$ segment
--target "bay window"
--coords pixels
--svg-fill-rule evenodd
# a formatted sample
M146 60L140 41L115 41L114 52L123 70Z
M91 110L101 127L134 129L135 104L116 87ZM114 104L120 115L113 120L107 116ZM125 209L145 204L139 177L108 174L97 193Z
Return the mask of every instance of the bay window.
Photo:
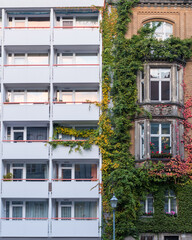
M169 68L151 68L150 71L150 91L151 101L170 101L170 85L171 73L171 69Z
M165 193L165 204L164 209L165 213L175 215L177 213L177 209L176 196L173 190L167 190Z

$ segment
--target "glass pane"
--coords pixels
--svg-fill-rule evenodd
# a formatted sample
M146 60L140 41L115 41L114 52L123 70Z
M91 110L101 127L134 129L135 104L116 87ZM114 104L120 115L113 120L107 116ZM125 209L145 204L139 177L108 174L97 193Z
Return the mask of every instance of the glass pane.
M26 167L26 178L29 179L44 179L46 178L45 173L46 175L46 165L44 164L27 164Z
M160 76L160 70L158 69L150 69L150 78L158 78L159 80Z
M47 218L48 214L48 212L47 203L45 202L26 202L26 218L29 218L30 221L31 217L33 219L37 218L38 220L38 217L41 221L43 217L44 218Z
M97 216L97 206L96 202L75 202L75 218L79 218L80 220L84 220L81 218L90 218L91 221L91 218L96 218Z
M47 102L48 100L48 91L44 90L46 91L40 91L36 90L34 91L27 91L27 102Z
M60 93L62 94L62 99L60 99L64 102L72 103L73 101L73 92L64 92Z
M143 103L144 99L144 82L141 82L141 89L142 93L141 96L142 94L142 99L141 99Z
M151 143L153 144L151 148L151 152L154 153L159 152L159 138L157 137L151 137Z
M14 139L12 140L24 140L23 135L24 137L24 133L22 132L14 132Z
M167 214L169 212L168 205L168 198L166 196L165 201L164 210Z
M8 220L9 217L9 208L10 204L7 200L6 203L6 217L8 221L9 219Z
M25 93L21 94L14 94L13 97L13 102L24 102L25 101L24 94Z
M71 19L72 20L68 19L70 20L62 20L62 26L65 27L72 27L73 25L73 20Z
M170 137L162 137L162 152L166 153L170 153Z
M47 140L47 128L45 127L27 127L27 140Z
M50 27L50 22L49 17L28 17L28 27Z
M159 134L159 124L157 123L151 123L151 134Z
M71 207L61 207L61 218L67 218L65 219L61 219L64 220L71 220Z
M63 53L61 57L61 60L60 64L73 64L73 54L71 53Z
M62 179L69 179L68 181L71 180L71 169L62 169ZM68 180L64 180L66 181Z
M90 53L84 53L80 54L76 54L76 63L79 64L98 64L98 57L97 53L92 53L94 54Z
M149 212L153 213L153 198L148 198L147 201L148 199L147 203L148 201L148 213L151 213Z
M176 214L176 199L175 198L171 198L170 201L171 207L171 211L175 212Z
M98 100L97 94L98 95L97 91L93 91L95 92L75 92L75 101L78 102L82 102L91 101L93 102Z
M48 54L46 53L37 53L39 54L35 53L37 54L28 54L27 60L28 58L28 64L48 64Z
M25 27L25 18L15 18L15 27Z
M98 17L77 17L76 20L76 26L93 26L98 25Z
M23 177L23 169L13 169L13 179L22 179Z
M75 179L91 179L91 164L76 164L75 167Z
M162 130L162 134L170 134L170 124L168 123L163 123L161 124Z
M170 82L166 81L162 81L161 84L161 100L170 100Z
M159 100L159 82L157 81L151 81L151 100Z
M22 220L22 207L17 206L13 206L15 207L12 207L12 214L13 220Z
M164 79L169 79L170 77L170 71L172 70L168 69L161 69L161 78Z

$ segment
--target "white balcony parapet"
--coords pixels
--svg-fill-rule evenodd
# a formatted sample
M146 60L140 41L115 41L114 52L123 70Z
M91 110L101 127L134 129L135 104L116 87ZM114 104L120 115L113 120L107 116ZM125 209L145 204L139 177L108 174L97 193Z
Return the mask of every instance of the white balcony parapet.
M69 237L84 237L82 238L91 237L98 237L100 236L99 231L99 223L98 219L92 220L77 220L73 219L71 220L58 220L52 221L52 232L53 236L58 237L64 237L62 236Z
M52 197L57 198L99 198L99 188L98 181L73 181L73 180L69 182L65 181L54 181L52 184Z
M4 69L4 83L49 83L49 66L45 65L37 65L33 66L29 65L21 66L23 65L18 66L10 65L6 65Z
M99 66L98 64L90 65L77 65L73 64L75 65L55 65L53 71L54 75L53 82L56 83L95 83L99 84Z
M69 120L76 121L74 120L83 121L95 121L99 120L99 107L95 106L95 104L89 103L67 103L67 104L60 102L62 103L55 103L53 106L53 120L60 121L58 120L67 121L71 121Z
M70 153L70 147L59 146L55 149L53 151L53 159L99 159L99 147L94 145L90 148L92 149L87 150L81 149L81 151L76 151L73 149Z
M54 31L54 45L99 45L100 43L100 36L99 27L81 27L79 28L74 27L70 28L55 28Z
M4 43L6 46L11 45L48 45L46 46L50 45L50 29L41 28L37 29L33 28L34 29L26 28L6 28L5 31L5 38Z
M12 121L14 115L14 121L48 121L49 119L49 106L48 102L46 103L17 103L19 104L13 103L5 103L3 106L3 120L6 121Z
M94 0L94 4L93 4L93 0L86 0L82 1L76 0L69 0L71 1L65 0L59 0L55 1L51 0L28 0L30 1L22 0L17 0L17 2L16 2L12 0L1 0L1 7L12 8L21 8L30 7L34 8L47 7L45 8L52 7L60 7L58 8L65 7L89 7L96 6L100 7L104 6L104 0Z
M38 141L31 141L25 142L27 141L16 142L4 141L3 144L3 159L48 159L49 145L46 145L46 142Z
M2 220L1 223L1 236L4 237L47 237L48 235L48 221L46 220L26 220L22 219L24 220Z
M16 181L6 180L2 181L2 197L5 198L48 198L48 182L46 181L34 181L35 179L32 181Z

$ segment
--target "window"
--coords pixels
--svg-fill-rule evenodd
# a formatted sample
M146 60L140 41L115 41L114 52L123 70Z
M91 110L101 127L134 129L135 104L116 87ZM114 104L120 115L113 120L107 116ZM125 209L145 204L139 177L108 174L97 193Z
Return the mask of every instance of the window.
M152 157L156 154L161 154L165 153L166 154L170 154L171 152L171 124L169 123L151 123L151 143L150 141L151 157Z
M61 220L71 220L72 203L73 202L61 202Z
M165 235L164 240L179 240L179 236L166 236Z
M33 103L31 102L48 102L48 90L9 90L8 89L7 94L6 102L14 102L18 103L27 102Z
M75 179L81 180L80 179L84 180L87 179L89 180L92 179L97 179L97 165L95 164L75 164Z
M72 177L72 164L62 164L61 166L62 176L62 180L65 181L71 181Z
M83 219L87 220L91 219L90 220L93 218L96 218L97 216L97 206L96 202L75 202L75 218L78 220L83 220Z
M9 53L7 57L7 64L10 65L47 65L49 64L48 53Z
M6 216L7 220L11 219L14 220L22 220L23 216L23 202L21 201L10 201L12 202L6 201L5 207L6 209L5 208Z
M165 40L171 36L172 34L173 36L173 25L169 23L161 21L154 21L149 23L151 27L153 27L159 25L156 30L154 36L156 38L159 40Z
M98 64L99 62L98 53L57 53L57 64L80 64L84 65L89 64Z
M75 127L76 130L95 130L98 128L93 126L92 127L90 126L91 127L86 126L88 127L83 126L81 127ZM82 137L75 137L76 140L85 140L88 138Z
M140 240L153 240L154 239L153 236L141 236Z
M169 190L168 189L165 193L165 204L164 209L165 213L174 215L178 212L177 211L176 196L174 192L175 191Z
M16 17L12 16L14 17L9 17L8 22L8 27L21 28L28 28L26 27L33 28L37 28L50 27L50 21L49 17L36 16L24 17Z
M46 131L48 131L47 127L7 127L7 140L12 140L16 141L25 140L47 140L48 132Z
M145 155L144 150L144 124L143 122L140 126L140 158L143 159L144 157L144 153Z
M151 68L150 71L150 92L151 100L154 101L170 101L170 87L171 69L169 68Z
M147 215L149 216L153 214L153 197L150 193L150 195L148 195L144 201L141 201L142 207L143 215Z
M82 17L70 16L67 17L63 16L58 16L56 19L56 26L59 27L69 28L75 26L81 27L85 26L90 27L94 26L98 26L98 16L80 16Z
M38 181L42 179L43 180L47 178L48 172L47 173L48 168L46 164L40 163L32 163L28 164L24 163L7 163L6 166L6 173L12 173L13 175L13 181L25 181L25 178L27 181L34 180L38 180Z
M93 102L98 101L98 91L94 90L77 90L69 91L61 90L57 90L57 101L61 101L70 104L74 102L75 103L87 103L85 102L89 101Z
M40 220L47 219L48 215L48 207L47 202L26 202L26 218L28 218L30 220L35 220L39 219Z

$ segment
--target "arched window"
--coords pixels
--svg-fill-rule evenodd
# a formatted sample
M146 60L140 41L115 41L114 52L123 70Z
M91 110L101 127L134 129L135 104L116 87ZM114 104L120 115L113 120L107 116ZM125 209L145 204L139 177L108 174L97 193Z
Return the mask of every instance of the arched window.
M149 22L149 23L151 27L157 26L160 22L160 27L159 25L155 31L154 37L158 39L159 40L164 40L168 38L172 35L173 35L173 25L167 22L159 21L153 21Z

